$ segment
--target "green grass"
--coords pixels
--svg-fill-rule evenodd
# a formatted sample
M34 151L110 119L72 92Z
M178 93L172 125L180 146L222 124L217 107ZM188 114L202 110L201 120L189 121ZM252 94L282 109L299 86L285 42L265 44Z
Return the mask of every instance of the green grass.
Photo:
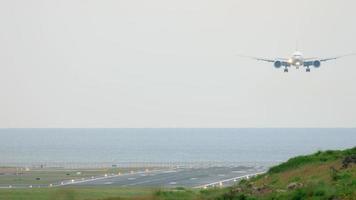
M256 177L249 181L243 181L238 185L231 188L229 192L235 198L240 199L236 196L243 194L245 198L268 200L277 199L286 200L293 199L297 200L302 199L321 199L339 199L352 200L356 199L356 165L352 164L346 168L343 167L343 162L345 158L356 154L356 148L355 148L343 151L332 151L318 152L312 155L306 156L301 156L291 159L286 162L272 168L266 174ZM288 187L296 184L295 188Z
M130 198L134 197L137 198L142 197L149 196L153 194L154 190L149 188L43 188L39 189L26 189L0 190L0 200L94 200L119 197L124 198Z
M350 156L351 155L356 154L356 146L355 148L343 151L326 151L324 152L320 151L312 155L302 156L300 156L292 158L286 162L274 167L270 168L269 173L277 173L284 172L284 171L292 169L297 168L306 164L317 163L323 163L337 160L342 158L346 156Z

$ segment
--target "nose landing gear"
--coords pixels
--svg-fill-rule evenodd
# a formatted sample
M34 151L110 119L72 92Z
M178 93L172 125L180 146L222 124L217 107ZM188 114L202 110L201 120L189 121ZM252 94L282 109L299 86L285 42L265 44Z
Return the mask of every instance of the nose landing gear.
M308 69L307 67L306 72L310 72L311 71L309 67Z
M288 71L287 67L286 69L285 67L284 72L287 73Z

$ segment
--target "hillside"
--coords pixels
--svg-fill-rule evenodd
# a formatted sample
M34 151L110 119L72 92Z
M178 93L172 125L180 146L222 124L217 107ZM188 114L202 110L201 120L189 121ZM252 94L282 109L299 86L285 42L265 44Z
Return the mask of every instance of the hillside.
M190 192L175 192L169 191L156 193L162 199L188 199L211 200L209 199L224 200L281 199L290 199L294 200L309 199L354 200L356 199L356 147L352 149L341 151L332 151L318 152L312 155L295 157L286 162L272 168L265 174L247 181L242 181L237 185L229 188L219 189L204 190L195 195L186 195ZM174 196L175 193L180 195Z
M249 181L244 181L234 187L230 188L228 192L224 194L222 199L304 199L356 199L356 148L343 151L332 151L318 152L312 155L295 157L286 162L272 168L264 175L255 178Z

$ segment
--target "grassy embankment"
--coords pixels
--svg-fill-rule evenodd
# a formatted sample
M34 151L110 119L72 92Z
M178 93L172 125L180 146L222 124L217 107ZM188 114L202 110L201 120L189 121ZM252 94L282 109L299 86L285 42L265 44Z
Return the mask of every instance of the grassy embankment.
M106 199L112 197L121 197L119 199L123 198L125 199L145 197L151 196L152 192L152 189L146 188L109 188L105 187L93 188L81 188L44 188L22 189L0 189L0 200L91 200Z
M342 151L332 151L318 152L312 155L295 157L286 162L271 168L268 173L254 178L250 180L241 182L237 185L227 188L217 188L202 190L196 190L180 188L173 189L107 188L76 188L61 190L57 189L27 190L0 190L0 199L17 200L23 199L30 200L60 199L67 200L91 200L95 199L116 200L121 200L126 199L135 200L260 200L270 200L274 199L289 200L300 200L304 199L321 200L356 200L356 148Z
M356 199L356 148L343 151L332 151L318 152L312 155L295 157L286 162L271 168L267 174L259 176L251 180L242 182L238 185L229 189L222 199L291 199L295 200L304 199L339 199L352 200Z

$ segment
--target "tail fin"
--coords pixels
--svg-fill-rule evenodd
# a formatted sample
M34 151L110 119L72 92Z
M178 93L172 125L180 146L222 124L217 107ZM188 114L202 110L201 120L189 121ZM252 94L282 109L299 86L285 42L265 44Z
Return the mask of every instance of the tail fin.
M295 47L295 51L299 51L299 45L298 40L296 40Z

